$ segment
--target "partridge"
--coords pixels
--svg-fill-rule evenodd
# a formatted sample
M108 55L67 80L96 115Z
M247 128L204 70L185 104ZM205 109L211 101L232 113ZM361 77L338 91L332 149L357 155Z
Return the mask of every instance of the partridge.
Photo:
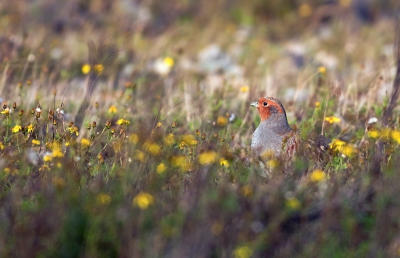
M275 156L281 158L286 161L290 161L299 148L300 139L298 134L289 126L283 105L276 99L269 97L264 97L250 104L257 108L261 118L261 122L253 134L252 138L251 147L253 153L258 156L261 156L269 152L273 152Z
M329 146L330 140L322 135L318 135L314 133L310 133L305 141L301 141L298 132L294 130L289 126L283 105L276 99L269 97L261 98L256 102L251 103L251 105L257 108L261 117L261 121L258 127L253 134L251 146L254 155L263 158L265 154L273 153L275 157L280 158L287 165L296 153L301 149L300 155L307 159L310 167L316 169L316 168L323 169L329 161L331 157L329 151Z

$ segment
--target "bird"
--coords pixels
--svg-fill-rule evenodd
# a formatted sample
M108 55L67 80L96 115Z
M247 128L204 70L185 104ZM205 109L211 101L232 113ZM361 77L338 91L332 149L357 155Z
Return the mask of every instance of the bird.
M290 161L299 148L300 140L298 133L289 126L285 110L282 104L277 99L270 97L261 97L258 101L252 102L250 105L256 107L259 113L261 120L259 125L253 134L251 144L251 148L253 153L258 156L261 156L267 153L272 152L277 157L281 158L285 161Z
M305 141L300 140L299 130L295 130L290 127L287 118L285 110L281 102L274 98L270 97L261 97L258 101L252 102L251 106L256 107L259 113L261 120L259 125L252 135L251 148L253 154L262 159L266 157L267 158L274 157L278 158L287 165L292 161L294 156L301 150L301 155L304 155L308 160L312 159L314 160L313 164L314 168L324 168L330 158L329 149L330 140L322 135L317 135L314 133L310 133Z

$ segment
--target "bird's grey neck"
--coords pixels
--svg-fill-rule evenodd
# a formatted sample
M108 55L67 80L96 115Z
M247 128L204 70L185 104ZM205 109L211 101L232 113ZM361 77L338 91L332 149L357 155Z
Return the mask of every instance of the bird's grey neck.
M278 134L283 135L288 133L292 130L289 125L286 119L279 121L279 118L270 117L270 118L261 122L262 123L271 130L275 133Z

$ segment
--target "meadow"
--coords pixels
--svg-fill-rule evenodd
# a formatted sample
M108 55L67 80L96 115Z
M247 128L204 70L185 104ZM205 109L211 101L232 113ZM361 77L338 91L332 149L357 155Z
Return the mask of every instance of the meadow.
M400 85L400 27L398 23L399 4L395 1L360 1L342 0L329 4L313 1L207 1L86 1L17 0L0 2L0 257L400 257L400 128L398 100ZM251 154L250 145L252 134L260 121L257 111L249 105L263 95L278 98L284 105L290 125L298 131L304 141L322 134L331 140L326 152L330 159L320 168L304 145L288 167L272 156L266 162L268 173Z

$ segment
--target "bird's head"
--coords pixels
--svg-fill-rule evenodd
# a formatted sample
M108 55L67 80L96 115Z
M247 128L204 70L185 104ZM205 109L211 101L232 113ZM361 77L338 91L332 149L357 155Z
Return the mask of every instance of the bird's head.
M282 104L277 100L273 98L269 97L263 97L258 100L258 101L250 103L252 107L253 106L257 108L261 118L261 121L263 121L273 117L276 118L283 118L287 121L286 116L285 110Z

